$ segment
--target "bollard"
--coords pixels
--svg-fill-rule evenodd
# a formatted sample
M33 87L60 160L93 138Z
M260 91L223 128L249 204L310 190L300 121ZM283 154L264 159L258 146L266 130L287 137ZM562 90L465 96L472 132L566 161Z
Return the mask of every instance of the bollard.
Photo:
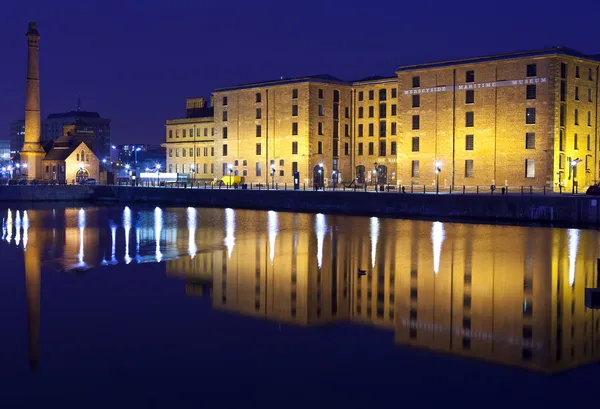
M276 183L275 188L275 190L278 190L278 183Z
M477 184L476 189L476 194L479 194L479 187Z
M426 191L426 185L423 185L423 192L425 195Z
M452 188L450 185L449 190L449 194L453 193L452 192Z
M367 185L365 182L364 190L365 188L365 192L367 192Z
M405 186L402 186L402 193L406 193L405 188Z
M546 187L544 184L543 189L543 195L546 195Z
M303 189L305 192L306 188L306 183L304 183L303 185Z
M463 190L462 188L463 194L463 196L466 192L465 185L463 185Z
M524 193L524 188L525 187L521 186L521 195L525 194Z
M530 186L530 195L533 193L532 188L532 186Z
M415 192L414 191L414 186L411 182L411 193Z

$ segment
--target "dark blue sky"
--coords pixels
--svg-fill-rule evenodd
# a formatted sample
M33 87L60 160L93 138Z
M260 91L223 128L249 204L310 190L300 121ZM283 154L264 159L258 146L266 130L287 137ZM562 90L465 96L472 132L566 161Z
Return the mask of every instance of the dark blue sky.
M37 20L41 34L41 73L42 115L74 109L80 94L83 109L97 111L113 120L112 133L114 143L163 141L165 120L184 115L184 97L207 96L216 87L272 78L328 73L343 79L354 79L377 74L393 75L396 65L560 45L569 46L583 52L600 53L597 30L600 2L589 0L571 9L566 1L450 1L444 0L351 2L347 1L265 1L229 0L225 1L173 0L43 0L4 1L0 9L0 138L8 137L8 122L23 117L26 63L26 33L28 20Z

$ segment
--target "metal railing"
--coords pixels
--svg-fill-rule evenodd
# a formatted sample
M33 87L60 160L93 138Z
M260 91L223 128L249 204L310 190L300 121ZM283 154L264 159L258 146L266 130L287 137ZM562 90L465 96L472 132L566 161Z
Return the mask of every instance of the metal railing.
M439 186L431 185L394 185L390 184L374 185L368 185L354 184L349 186L342 183L325 187L317 187L311 184L302 183L295 189L293 184L285 183L246 183L232 186L221 183L215 184L204 181L173 182L139 181L135 183L127 183L121 182L116 185L144 187L154 187L184 189L227 190L291 191L296 190L302 191L367 192L393 194L416 194L473 195L552 195L585 193L585 190L571 189L566 189L562 187L555 188L548 186L504 186L482 185Z

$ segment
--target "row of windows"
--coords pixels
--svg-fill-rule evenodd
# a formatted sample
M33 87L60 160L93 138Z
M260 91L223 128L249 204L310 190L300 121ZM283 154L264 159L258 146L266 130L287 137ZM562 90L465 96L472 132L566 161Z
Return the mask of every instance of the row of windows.
M299 151L298 146L299 148L298 142L292 142L292 154L297 155ZM318 140L317 147L317 154L323 154L323 142ZM255 151L258 156L262 155L262 144L257 142L256 146ZM349 143L345 142L343 146L344 146L344 155L348 156L350 153ZM335 142L333 145L333 156L339 156L338 150L338 146ZM224 144L222 148L223 156L228 156L228 145ZM395 145L395 142L392 143Z
M386 118L387 116L387 104L383 103L379 105L379 117L382 118ZM395 104L390 105L391 111L391 116L396 116L397 114L397 105ZM374 106L369 106L368 109L368 117L373 119L374 115ZM358 107L358 118L363 118L364 116L364 108L362 107Z
M561 78L563 79L567 79L568 73L568 65L565 63L561 63ZM594 80L593 72L592 68L588 68L588 78L589 82ZM580 71L581 71L579 66L575 66L575 78L581 78Z
M255 103L262 103L262 93L258 92L256 93L255 94ZM324 89L318 89L318 98L320 99L324 99L324 95L325 93ZM335 102L339 102L339 95L340 95L338 90L334 90L333 94ZM298 89L292 89L292 99L298 99ZM222 105L224 106L228 106L228 98L227 96L223 96L222 101Z
M198 165L193 164L189 164L187 168L186 169L186 164L181 164L181 168L180 169L180 164L175 164L174 168L172 163L168 165L169 171L169 173L172 173L174 169L176 173L179 173L181 169L181 173L185 173L188 168L190 172L193 172L200 173L200 166ZM208 174L208 165L206 162L203 166L203 172L204 174ZM210 164L210 173L213 174L214 172L214 164Z
M535 178L535 159L525 159L525 168L524 170L525 178ZM474 178L474 161L471 159L469 159L464 161L464 178ZM413 160L411 163L411 177L416 178L420 177L420 160Z
M387 133L387 121L379 121L379 137L386 137ZM393 136L397 135L397 122L390 122L390 134ZM359 123L358 128L358 137L364 137L364 125ZM371 123L368 126L368 136L374 136L374 128L375 124Z
M526 86L526 100L535 100L537 97L537 84L531 84ZM475 104L475 90L465 90L465 104ZM412 96L412 108L420 108L420 94L416 94ZM589 95L591 95L591 90L589 90ZM359 110L359 118L360 116L360 108Z
M563 130L561 130L559 134L559 148L560 152L565 150L566 140L565 134ZM575 133L573 139L573 149L578 151L579 147L579 140L578 135L579 134ZM588 133L586 141L586 146L588 151L592 150L591 143L591 137Z
M559 156L559 169L562 169L561 170L565 169L565 154L561 153ZM570 178L573 176L577 177L577 166L570 166L568 167L569 173L568 177ZM586 155L585 158L585 170L590 172L591 155ZM571 157L566 157L566 163L571 163L572 159Z
M203 150L203 156L208 157L209 147L205 147L203 148L196 148L196 157L200 157ZM181 148L181 155L182 157L186 157L188 150L189 152L189 157L193 157L194 156L194 152L193 148ZM180 155L180 148L175 148L175 157L179 157ZM214 147L210 147L210 156L214 156ZM169 150L169 157L173 157L173 150L171 147Z
M379 98L379 101L383 101L387 100L388 90L384 88L379 90L378 94ZM392 88L389 90L390 94L390 98L395 99L393 98L397 98L397 88ZM367 92L368 96L368 100L372 100L371 101L375 99L375 90L368 90ZM364 92L359 90L358 95L358 101L363 101L364 99Z
M527 132L525 135L525 149L535 149L535 132ZM469 134L465 136L465 150L470 151L474 150L474 135ZM416 136L412 137L412 141L411 148L412 152L420 152L420 137ZM588 146L590 142L589 135L588 136Z
M199 137L203 135L205 137L209 136L208 135L208 130L209 128L198 128L200 127L196 128L196 134L195 136ZM187 129L181 129L181 134L184 139L187 135L192 138L194 135L194 128L189 128L189 134L188 134ZM180 129L175 129L175 137L178 138L180 137ZM169 138L173 138L173 130L169 128ZM210 132L213 137L215 132L214 128L210 128Z
M262 176L262 162L255 162L255 176L258 177ZM226 163L223 163L222 171L224 176L230 172L230 165ZM284 166L284 161L280 159L279 164L280 167L279 172L279 176L285 176L285 170L280 168ZM298 162L292 162L292 173L297 172L298 170ZM248 170L243 168L242 172L242 176L248 176ZM239 170L235 169L235 170L231 169L235 176L239 176ZM275 164L275 160L270 160L271 170ZM243 166L246 167L247 165L247 160L243 160ZM239 162L236 160L233 165L237 167Z
M379 141L379 151L378 156L387 156L387 145L386 141ZM367 155L375 156L375 145L373 142L369 142L367 145L368 150ZM390 143L390 148L389 155L397 155L397 143L394 141ZM357 156L364 156L364 147L362 142L357 144Z
M537 77L537 64L527 64L526 66L525 73L526 77ZM475 70L469 70L465 72L465 83L475 83ZM421 80L420 76L412 76L412 88L420 88L421 84ZM567 77L567 63L561 63L561 78L566 79ZM576 65L575 70L575 77L580 79L580 67ZM593 72L590 67L588 70L588 80L593 81Z
M536 108L531 107L526 109L525 116L525 124L536 124ZM465 113L465 127L474 127L474 112L470 111ZM412 115L412 130L420 130L420 115ZM578 124L576 119L576 125ZM591 118L591 116L588 117Z
M291 132L292 136L298 136L298 123L293 121ZM317 134L323 137L324 133L323 122L318 122L317 127ZM255 125L255 131L256 137L262 137L262 125ZM349 124L344 124L344 136L349 138L350 134L350 128ZM222 131L223 139L228 139L228 128L223 126ZM393 135L395 135L395 122L392 127L394 131Z

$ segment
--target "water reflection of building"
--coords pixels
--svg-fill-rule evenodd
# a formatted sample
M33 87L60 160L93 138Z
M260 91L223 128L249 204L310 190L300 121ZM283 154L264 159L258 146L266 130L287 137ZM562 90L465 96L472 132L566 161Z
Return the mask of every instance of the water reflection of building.
M212 280L212 292L204 290L203 294L211 294L214 307L256 317L306 325L348 321L377 326L394 332L394 339L398 343L544 371L558 371L598 360L600 348L599 320L584 305L584 287L595 285L596 232L589 231L450 224L312 215L277 214L278 234L268 231L274 221L269 213L236 211L238 223L253 220L253 227L236 228L235 243L230 256L225 248L206 253L194 259L180 259L168 263L168 269L184 276L202 277L205 287ZM366 270L367 275L359 277L357 269Z
M60 257L64 264L75 265L81 261L92 267L103 257L123 263L165 260L167 276L184 280L187 295L209 297L215 309L276 321L309 326L348 322L389 330L397 343L533 369L557 371L596 361L600 354L600 323L598 314L584 308L584 288L597 285L595 274L598 232L589 231L454 224L268 212L209 209L121 209L111 222L96 208L75 208L62 211L44 210L12 211L3 215L3 240L26 247L25 260L32 363L39 357L39 308L41 253ZM357 274L358 269L367 271L363 277Z

